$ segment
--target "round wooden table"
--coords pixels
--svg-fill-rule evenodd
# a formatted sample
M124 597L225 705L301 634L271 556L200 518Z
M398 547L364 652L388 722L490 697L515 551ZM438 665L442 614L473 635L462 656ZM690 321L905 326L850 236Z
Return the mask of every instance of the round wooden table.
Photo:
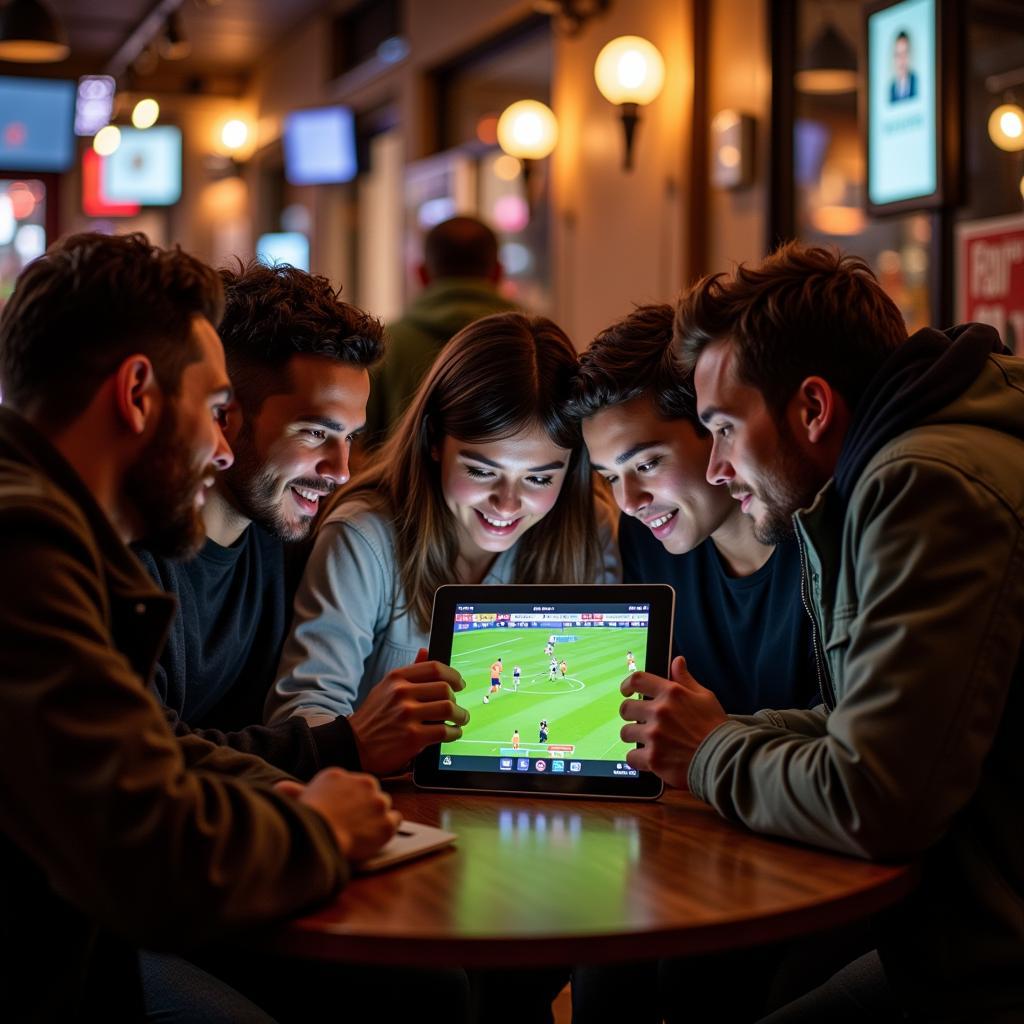
M910 892L917 880L913 867L875 864L756 835L721 819L709 807L680 791L671 791L655 803L424 793L404 782L390 786L395 804L408 819L442 827L459 835L455 846L373 875L356 877L332 905L273 930L265 943L278 953L326 960L426 967L510 967L623 961L714 952L779 940L849 923L893 904Z

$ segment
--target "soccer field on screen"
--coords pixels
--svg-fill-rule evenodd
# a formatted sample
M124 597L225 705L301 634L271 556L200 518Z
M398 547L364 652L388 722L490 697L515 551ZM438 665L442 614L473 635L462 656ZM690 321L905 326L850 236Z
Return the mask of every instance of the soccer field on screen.
M618 714L622 699L619 686L627 673L627 651L632 651L639 671L644 669L647 630L642 628L578 627L556 632L547 627L475 630L454 635L451 662L464 678L467 688L456 698L472 715L461 740L443 745L444 753L493 757L512 750L513 731L519 730L521 756L549 756L548 746L571 746L573 750L549 755L584 760L624 760L632 745L623 743L618 736L623 723ZM549 678L550 657L544 651L550 635L561 637L575 636L575 641L560 640L554 644L554 658L567 664L565 678L557 670L555 680ZM490 667L500 656L503 660L501 692L490 695ZM548 740L539 741L539 721L548 721ZM518 664L522 671L518 690L514 690L513 669Z

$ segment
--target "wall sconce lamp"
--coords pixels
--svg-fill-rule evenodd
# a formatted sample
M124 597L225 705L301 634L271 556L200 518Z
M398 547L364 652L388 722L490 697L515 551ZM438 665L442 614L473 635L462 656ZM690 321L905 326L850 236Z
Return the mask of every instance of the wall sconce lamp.
M11 0L0 11L0 60L24 63L51 63L64 60L70 51L64 27L49 7L41 0Z
M240 177L245 163L253 153L255 136L251 124L240 118L234 117L222 122L216 132L211 151L204 156L203 163L208 176L213 181Z
M548 157L558 142L558 124L554 113L543 103L533 100L521 100L512 104L503 111L498 120L496 130L498 144L504 152L520 161L524 189L529 207L533 206L530 182L532 162Z
M614 39L602 48L595 63L594 72L597 87L609 102L620 107L625 143L623 168L631 171L633 143L639 116L639 107L650 103L660 94L664 81L664 61L656 47L646 39L636 36L624 36Z
M496 130L499 145L505 153L523 160L541 160L552 152L558 140L558 125L554 113L543 103L533 100L520 100L507 107L499 117Z
M1004 103L994 109L991 114L988 121L988 133L991 140L998 148L1008 152L1015 152L1024 150L1024 109L1014 103Z

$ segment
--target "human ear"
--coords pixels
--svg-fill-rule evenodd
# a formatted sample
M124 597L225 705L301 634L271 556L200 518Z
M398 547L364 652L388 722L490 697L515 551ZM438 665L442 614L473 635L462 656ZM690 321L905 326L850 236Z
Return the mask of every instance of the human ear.
M128 356L120 365L115 373L114 390L117 415L130 432L136 435L143 435L159 414L162 395L151 361L143 354Z
M800 385L794 398L796 414L800 431L812 445L823 441L830 433L835 425L842 399L832 386L823 377L813 376L805 379Z

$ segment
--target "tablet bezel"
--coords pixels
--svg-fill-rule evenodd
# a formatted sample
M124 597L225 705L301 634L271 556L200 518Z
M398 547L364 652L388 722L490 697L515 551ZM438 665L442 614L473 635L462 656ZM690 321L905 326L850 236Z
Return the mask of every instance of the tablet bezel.
M444 585L435 592L429 646L429 659L450 664L455 606L462 603L511 604L532 603L542 600L546 604L572 604L585 608L590 604L650 603L645 671L667 678L671 657L675 594L671 587L663 584L612 584L606 585ZM433 744L415 758L413 778L416 785L425 789L467 792L608 798L615 799L657 799L664 788L661 779L651 772L641 772L634 778L552 774L444 771L438 766L441 744Z

